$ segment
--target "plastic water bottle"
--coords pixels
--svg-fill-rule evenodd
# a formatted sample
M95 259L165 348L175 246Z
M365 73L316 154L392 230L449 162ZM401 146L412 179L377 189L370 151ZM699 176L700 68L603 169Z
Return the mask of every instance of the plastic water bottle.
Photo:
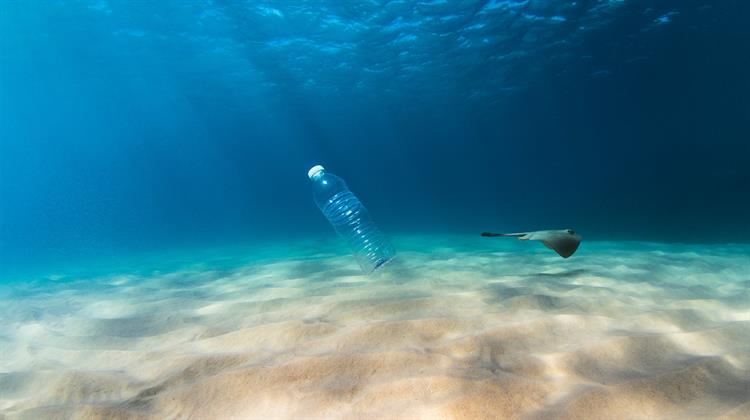
M313 184L313 196L317 205L339 235L346 240L362 270L369 274L386 264L395 256L395 250L383 233L377 228L366 209L358 199L348 188L344 180L333 174L327 173L322 165L316 165L309 170L308 175Z

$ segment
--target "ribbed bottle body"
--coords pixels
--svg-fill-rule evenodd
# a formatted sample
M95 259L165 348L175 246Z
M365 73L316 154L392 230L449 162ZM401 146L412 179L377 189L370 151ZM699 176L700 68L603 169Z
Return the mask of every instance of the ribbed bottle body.
M360 266L366 273L370 273L381 267L395 256L395 250L383 233L377 227L372 220L367 210L351 191L345 189L337 193L327 201L321 209L323 213L340 236L345 239Z

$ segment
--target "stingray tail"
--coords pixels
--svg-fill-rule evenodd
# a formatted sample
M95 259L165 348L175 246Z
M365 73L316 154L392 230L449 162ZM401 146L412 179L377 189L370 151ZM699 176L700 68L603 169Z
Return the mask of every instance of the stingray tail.
M483 232L482 231L481 236L486 237L520 237L525 235L525 233L497 233L487 232Z

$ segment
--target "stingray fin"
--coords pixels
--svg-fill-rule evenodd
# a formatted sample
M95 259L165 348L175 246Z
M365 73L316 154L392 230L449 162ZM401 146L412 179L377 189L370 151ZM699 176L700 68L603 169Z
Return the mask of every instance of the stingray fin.
M547 247L555 251L559 255L564 258L567 258L574 254L581 242L579 242L552 243L547 240L541 240L542 243Z

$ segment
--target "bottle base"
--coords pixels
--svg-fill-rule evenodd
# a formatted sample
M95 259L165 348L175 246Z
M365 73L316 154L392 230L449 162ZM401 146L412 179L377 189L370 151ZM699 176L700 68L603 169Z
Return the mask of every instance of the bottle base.
M379 260L368 274L372 274L379 271L380 270L389 263L395 258L395 254L393 256Z

